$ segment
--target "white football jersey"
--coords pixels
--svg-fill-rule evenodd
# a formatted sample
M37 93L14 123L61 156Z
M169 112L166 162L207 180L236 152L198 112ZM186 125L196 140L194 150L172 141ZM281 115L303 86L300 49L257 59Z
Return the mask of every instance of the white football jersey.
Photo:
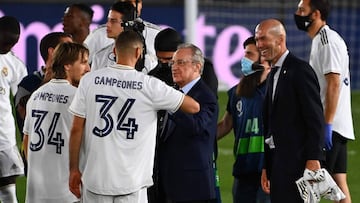
M313 38L310 57L310 63L317 75L319 81L321 98L325 110L325 100L327 85L325 77L325 74L330 73L336 73L340 74L340 90L339 99L333 123L333 130L337 132L344 137L350 139L355 139L354 134L351 107L351 89L350 84L349 61L348 50L346 44L339 34L326 25L321 28L317 35Z
M73 86L66 80L62 79L52 79L33 93L28 101L26 108L27 112L25 120L23 133L28 135L28 170L27 181L26 202L35 202L39 203L56 202L74 202L79 200L70 192L68 183L69 175L69 139L73 116L68 110L77 88Z
M93 57L93 58L91 66L91 71L93 71L107 67L111 66L116 64L116 60L114 50L115 47L114 42L96 53ZM145 60L144 69L141 71L146 74L153 68L157 65L157 60L156 56L150 54L146 54L145 56ZM148 67L153 67L149 69Z
M107 67L111 66L115 64L116 64L116 60L114 50L114 40L113 43L105 47L96 53L95 54L93 57L91 65L91 71L93 71Z
M106 26L106 24L102 24L104 25L101 25L89 33L89 34L86 38L83 43L89 50L89 61L90 65L92 62L93 56L94 58L95 53L108 46L109 45L114 43L114 39L110 38L107 37Z
M22 61L11 52L6 53L8 54L0 54L0 116L0 151L10 148L16 145L16 134L15 123L14 118L12 112L12 108L10 100L10 90L12 93L12 95L15 95L17 91L18 85L23 78L27 75L27 71L26 67Z
M100 60L95 58L97 58L110 55L114 56L112 52L114 50L106 50L106 53L100 53L100 56L94 57L101 51L110 48L107 46L112 45L114 48L114 39L108 38L107 37L106 29L106 25L101 25L91 32L87 37L84 42L85 46L87 46L89 50L89 63L93 64L94 60ZM154 42L156 35L162 30L158 26L148 22L144 21L143 22L145 26L143 33L142 33L145 39L146 48L145 63L145 67L142 72L146 74L151 70L156 67L157 63L156 53L154 47ZM104 65L105 63L96 62L97 65L91 67L91 71L95 66L94 70L101 69L97 67L106 67ZM104 59L99 59L102 61ZM100 66L98 64L102 64Z
M117 65L112 66L88 73L82 79L70 108L70 110L73 114L86 119L83 141L84 157L79 157L85 161L82 177L82 181L86 188L95 193L106 195L122 195L131 193L153 184L152 178L157 122L157 110L163 109L175 112L180 106L184 98L183 94L156 78L144 74L137 71L132 67Z

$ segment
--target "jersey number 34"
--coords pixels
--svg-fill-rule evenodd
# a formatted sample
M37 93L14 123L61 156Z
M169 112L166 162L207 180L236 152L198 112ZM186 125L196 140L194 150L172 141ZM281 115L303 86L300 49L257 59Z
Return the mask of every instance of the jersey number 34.
M34 130L36 134L37 134L39 138L37 142L35 143L31 142L29 147L31 151L39 151L43 147L45 140L45 134L41 126L45 118L48 113L48 111L37 110L33 110L32 113L32 117L35 117L36 119L34 126ZM63 140L62 135L59 131L55 133L55 129L57 124L60 117L60 113L56 112L55 112L49 128L48 131L48 136L47 144L56 146L56 152L57 154L61 154L61 149L64 145L64 138Z
M117 99L118 97L109 96L103 95L96 95L95 100L98 103L102 103L102 105L100 109L100 117L105 123L104 127L100 128L96 125L93 129L93 134L100 137L104 137L110 134L110 133L113 129L114 125L114 122L112 117L109 113L110 108L111 108ZM135 99L127 99L123 105L117 117L117 124L116 129L118 130L125 131L126 133L126 138L129 139L134 139L134 133L139 130L138 129L138 125L135 118L130 118L128 117L126 121L125 119L127 116L135 101Z

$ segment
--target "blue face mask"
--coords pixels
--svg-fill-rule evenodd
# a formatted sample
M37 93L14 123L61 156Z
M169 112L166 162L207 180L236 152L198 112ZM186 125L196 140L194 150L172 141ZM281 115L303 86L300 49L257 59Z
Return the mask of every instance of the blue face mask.
M242 68L241 69L244 75L247 76L252 74L258 71L260 71L264 70L264 67L260 64L249 59L245 57L244 56L241 60L241 64Z

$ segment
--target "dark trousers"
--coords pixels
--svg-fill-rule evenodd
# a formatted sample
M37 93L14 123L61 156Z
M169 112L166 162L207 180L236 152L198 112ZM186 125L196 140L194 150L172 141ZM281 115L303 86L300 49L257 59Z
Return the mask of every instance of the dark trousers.
M203 200L189 201L178 201L166 200L166 203L213 203L217 201L215 200Z

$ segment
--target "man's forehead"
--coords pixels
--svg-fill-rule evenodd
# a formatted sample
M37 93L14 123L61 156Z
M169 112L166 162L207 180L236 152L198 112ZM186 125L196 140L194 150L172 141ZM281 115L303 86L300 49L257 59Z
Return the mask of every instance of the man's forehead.
M301 9L305 9L310 7L310 0L301 0L300 2L299 0L298 8Z
M72 38L70 37L63 37L59 40L62 42L73 42Z
M123 14L115 10L109 10L108 15L108 17L112 16L113 17L120 17L120 19L123 15Z

